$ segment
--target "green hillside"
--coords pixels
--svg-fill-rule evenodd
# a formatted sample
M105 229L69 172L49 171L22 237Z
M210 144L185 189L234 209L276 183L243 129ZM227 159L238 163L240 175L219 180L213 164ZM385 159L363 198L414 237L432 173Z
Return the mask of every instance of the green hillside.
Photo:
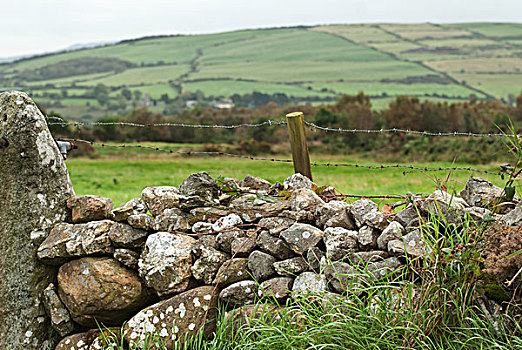
M271 100L281 103L320 103L334 100L344 93L353 94L363 91L375 101L374 106L382 106L394 96L405 94L429 99L458 100L495 98L511 104L522 89L522 24L468 23L464 24L386 24L340 25L240 31L207 35L155 37L124 41L114 45L36 57L0 66L0 90L19 89L27 92L44 107L62 114L70 119L92 119L125 113L140 105L148 105L152 110L168 114L185 107L188 100L194 100L201 104L230 99L237 105L250 107L252 102ZM243 97L255 92L271 96L265 96Z

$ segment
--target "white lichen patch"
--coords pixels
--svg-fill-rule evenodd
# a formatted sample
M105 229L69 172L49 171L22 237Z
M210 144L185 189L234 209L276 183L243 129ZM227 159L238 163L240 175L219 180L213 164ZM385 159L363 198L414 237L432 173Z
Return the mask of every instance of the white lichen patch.
M194 306L197 307L201 306L201 304L198 297L197 297L193 299Z
M208 294L204 296L203 299L209 301L207 300L211 300L211 295L208 295Z
M40 160L43 166L51 166L51 170L55 172L57 171L57 160L55 146L53 148L52 140L49 136L45 131L41 131L37 136L36 143L40 158Z
M311 235L311 233L307 231L305 231L302 233L302 237L306 239L308 239Z
M186 308L184 304L185 303L180 303L180 304L176 310L173 312L176 314L180 313L180 318L184 318L184 317L186 313Z
M191 332L192 331L194 330L196 325L194 323L190 323L192 324L189 324L188 328Z

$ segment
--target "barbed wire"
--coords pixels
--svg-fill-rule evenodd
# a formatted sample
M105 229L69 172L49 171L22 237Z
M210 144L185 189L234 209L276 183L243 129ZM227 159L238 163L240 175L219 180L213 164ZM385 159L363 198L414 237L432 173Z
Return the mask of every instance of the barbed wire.
M257 157L218 151L175 151L159 147L130 144L115 145L80 139L61 138L60 141L64 141L89 144L103 147L122 148L133 148L144 149L163 152L173 154L177 154L189 156L194 155L202 155L221 156L246 159L260 161L267 161L289 163L293 163L292 159L284 159ZM377 166L360 164L338 163L324 163L312 162L310 166L343 167L349 167L369 169L383 169L394 168L428 172L447 171L468 171L472 172L496 175L502 175L502 172L492 172L487 170L471 168L472 167L443 167L433 168L412 166L403 164L387 165L381 165Z

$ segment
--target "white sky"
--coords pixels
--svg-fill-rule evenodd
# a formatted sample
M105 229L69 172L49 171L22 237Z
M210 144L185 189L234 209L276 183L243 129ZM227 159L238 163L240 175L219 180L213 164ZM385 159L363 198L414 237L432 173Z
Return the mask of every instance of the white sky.
M0 57L6 57L47 52L66 48L70 45L120 40L158 34L182 34L219 32L246 28L341 23L386 22L414 23L425 22L443 23L483 21L496 22L522 22L522 0L314 0L135 0L0 0Z

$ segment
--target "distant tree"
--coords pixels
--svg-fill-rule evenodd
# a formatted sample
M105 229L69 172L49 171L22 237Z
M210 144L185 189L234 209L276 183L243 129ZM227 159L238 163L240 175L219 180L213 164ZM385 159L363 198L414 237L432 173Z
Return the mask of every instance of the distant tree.
M121 92L121 94L125 99L129 101L132 100L132 92L126 87L124 87Z
M101 106L104 106L109 100L109 91L108 87L101 83L96 85L93 89L92 94L93 98L97 100Z

